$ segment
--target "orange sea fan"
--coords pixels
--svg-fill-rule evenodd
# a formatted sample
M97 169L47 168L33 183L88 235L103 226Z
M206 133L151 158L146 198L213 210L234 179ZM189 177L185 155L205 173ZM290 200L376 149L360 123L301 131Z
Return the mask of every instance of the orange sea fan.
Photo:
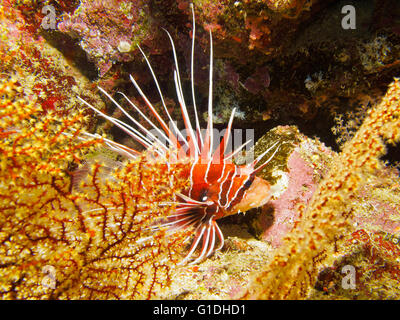
M169 283L169 272L181 248L183 233L166 236L164 230L152 231L150 227L154 220L170 213L173 207L158 205L169 200L174 193L186 185L186 181L178 175L186 163L176 163L173 168L174 174L165 170L165 164L142 156L128 161L104 175L105 164L95 163L89 168L86 178L79 185L80 191L74 191L69 171L71 161L82 159L83 154L92 151L94 146L100 146L101 139L90 139L83 141L76 138L84 121L82 113L71 115L68 119L58 118L53 113L42 114L34 102L27 104L19 96L15 82L0 84L1 101L0 106L0 152L1 156L0 185L0 297L4 299L39 299L54 298L65 299L126 298L149 298Z

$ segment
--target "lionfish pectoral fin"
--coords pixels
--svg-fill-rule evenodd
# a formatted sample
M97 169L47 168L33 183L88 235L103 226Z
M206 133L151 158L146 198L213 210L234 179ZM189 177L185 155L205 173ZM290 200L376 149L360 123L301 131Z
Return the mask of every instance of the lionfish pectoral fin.
M176 209L174 214L154 220L152 224L147 228L151 230L155 230L166 229L167 233L174 233L181 230L194 225L198 220L197 216L191 213L192 207L188 206L187 207L181 208Z
M183 265L187 263L192 258L195 251L200 246L200 242L202 243L200 249L199 255L192 261L188 264L196 264L200 262L204 259L208 257L214 252L223 248L224 242L224 238L222 233L215 220L211 216L206 222L202 222L196 229L195 235L193 239L188 253L183 260L178 263L178 265ZM219 247L215 248L217 237L220 243Z

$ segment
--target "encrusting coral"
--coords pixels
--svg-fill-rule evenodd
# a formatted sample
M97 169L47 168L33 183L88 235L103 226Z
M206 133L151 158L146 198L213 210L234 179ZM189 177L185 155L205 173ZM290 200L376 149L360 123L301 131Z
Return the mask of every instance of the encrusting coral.
M77 99L78 95L96 104L100 109L104 109L104 102L92 91L93 85L63 54L49 44L43 37L29 32L31 27L22 17L20 11L16 10L17 5L9 1L0 2L0 61L0 74L12 75L24 89L25 93L30 99L34 99L44 111L49 110L54 111L60 116L68 116L69 112L80 108L80 104ZM93 123L93 118L87 117L85 127ZM40 8L31 8L25 12L40 12Z
M107 170L104 164L95 161L90 167L84 180L74 187L71 176L71 161L79 162L83 155L100 146L103 139L80 139L80 129L86 120L81 112L71 113L68 118L60 118L53 112L42 112L34 101L27 103L22 89L15 80L1 82L0 136L1 169L0 174L0 297L4 299L42 299L151 298L155 292L169 283L169 270L179 256L178 252L182 249L180 240L184 233L167 236L163 230L149 232L151 224L173 210L172 206L160 206L160 202L170 201L174 192L186 186L186 180L179 176L180 169L185 167L185 163L174 163L168 169L164 161L156 161L144 154L136 159Z
M329 259L334 259L337 248L336 241L348 233L351 229L352 202L356 196L356 192L363 184L363 174L370 172L374 172L383 166L379 159L386 152L385 143L394 144L400 140L400 81L395 79L380 103L369 111L367 117L353 138L345 144L342 151L332 163L332 167L315 192L307 208L303 208L303 212L299 221L285 239L286 244L280 247L271 261L261 273L255 275L253 282L243 297L247 298L270 299L298 299L307 297L316 280L321 267L322 263L329 264Z
M155 33L151 31L151 23L148 19L149 15L149 4L145 1L125 1L113 0L109 1L86 0L80 1L79 8L72 14L67 14L63 17L63 21L58 25L58 29L62 32L68 33L74 38L79 38L81 47L97 65L100 76L104 76L116 61L131 61L133 57L130 52L137 49L136 45L142 41L151 39Z

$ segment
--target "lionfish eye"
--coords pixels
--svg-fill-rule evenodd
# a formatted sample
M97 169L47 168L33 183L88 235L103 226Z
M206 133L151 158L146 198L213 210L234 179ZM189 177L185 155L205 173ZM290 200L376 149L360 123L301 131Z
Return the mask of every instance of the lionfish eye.
M200 201L205 202L208 198L207 193L208 195L208 191L209 190L206 189L202 190L202 191L199 198L200 198Z

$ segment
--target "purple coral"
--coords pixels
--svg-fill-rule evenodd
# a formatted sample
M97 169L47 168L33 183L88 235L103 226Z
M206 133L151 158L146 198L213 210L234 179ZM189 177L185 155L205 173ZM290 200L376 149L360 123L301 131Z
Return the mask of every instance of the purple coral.
M275 210L274 214L275 218L273 225L264 232L263 238L271 243L273 247L278 247L282 244L282 240L286 233L292 229L295 222L299 217L299 211L296 206L300 203L308 203L316 188L316 183L313 178L314 173L313 169L309 163L302 159L300 153L295 149L288 159L287 165L289 170L287 174L288 175L289 183L285 192L277 199L270 201Z
M67 14L63 16L63 21L58 24L58 29L62 32L69 34L71 37L79 39L81 48L87 53L90 60L94 61L101 77L107 73L114 63L121 62L131 61L133 56L130 52L136 43L146 40L152 40L153 33L148 31L147 25L148 9L146 5L140 1L133 1L111 0L107 1L99 0L94 1L82 1L80 5L73 14Z
M264 90L269 87L270 83L270 77L269 72L267 67L261 67L251 76L246 79L243 85L245 89L253 94L257 94L261 91Z

